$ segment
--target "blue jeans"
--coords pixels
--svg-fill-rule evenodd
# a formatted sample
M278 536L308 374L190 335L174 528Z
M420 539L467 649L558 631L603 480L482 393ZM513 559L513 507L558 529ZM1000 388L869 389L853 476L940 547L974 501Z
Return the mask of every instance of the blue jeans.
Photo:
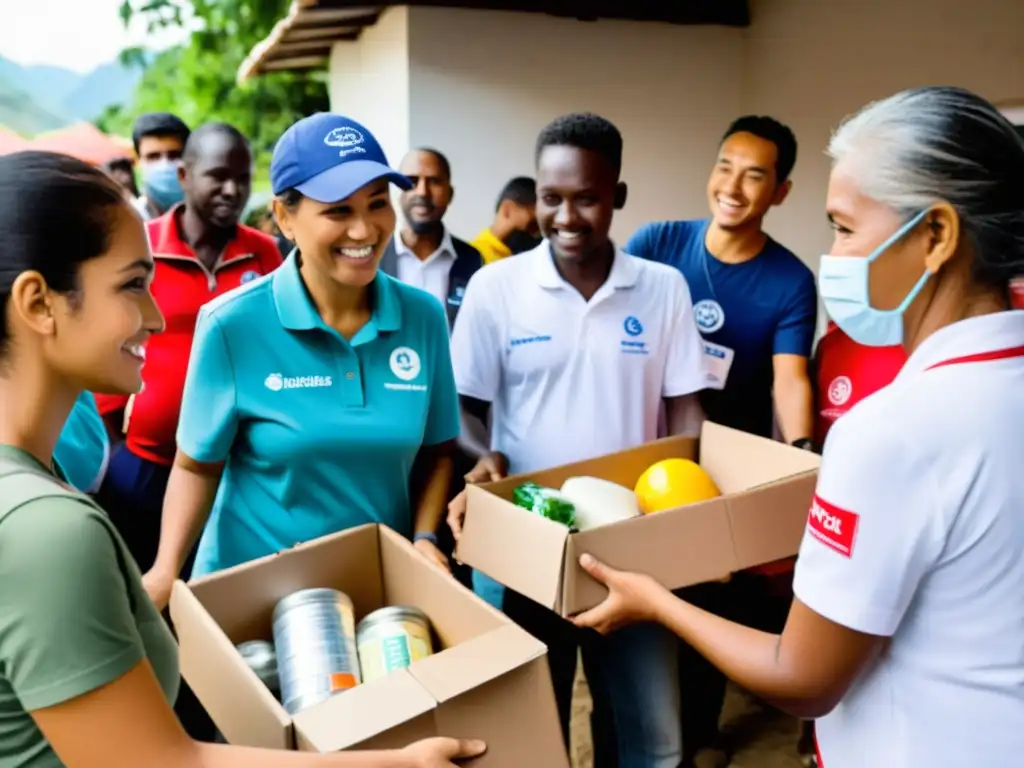
M594 704L591 720L596 768L678 768L683 756L680 722L680 697L678 685L678 639L662 626L647 624L629 626L603 637L590 630L581 630L548 609L507 588L504 594L504 610L509 617L547 645L549 664L564 735L568 743L568 729L578 648L581 653Z

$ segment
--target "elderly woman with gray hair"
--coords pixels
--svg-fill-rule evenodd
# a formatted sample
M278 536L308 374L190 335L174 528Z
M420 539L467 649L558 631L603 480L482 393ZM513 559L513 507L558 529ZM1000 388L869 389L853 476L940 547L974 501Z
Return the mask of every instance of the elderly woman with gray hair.
M617 571L584 554L580 564L610 589L608 599L575 621L603 632L636 621L656 621L672 629L738 683L789 712L817 720L819 759L823 768L951 768L1019 765L1024 751L1024 456L1024 312L1010 309L1008 284L1024 270L1024 141L991 104L961 88L933 87L907 91L870 105L843 123L828 146L833 162L826 205L836 238L818 273L821 296L832 319L856 342L877 347L903 343L910 357L894 383L862 401L836 424L829 436L796 572L794 604L781 636L752 630L686 604L647 576Z

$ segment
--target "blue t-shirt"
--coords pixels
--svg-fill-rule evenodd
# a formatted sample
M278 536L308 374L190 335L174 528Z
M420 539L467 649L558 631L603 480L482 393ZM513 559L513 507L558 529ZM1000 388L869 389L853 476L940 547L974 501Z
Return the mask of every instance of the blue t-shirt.
M817 321L817 297L814 274L796 255L770 238L759 256L738 265L721 262L709 253L704 242L710 220L658 222L645 225L627 242L626 251L637 256L677 267L688 281L697 325L706 341L727 348L735 353L723 390L705 389L700 397L709 420L770 438L773 428L773 356L780 353L810 357Z
M110 451L108 434L93 394L84 390L74 404L54 449L53 459L70 484L83 493L94 493L98 490L107 469Z
M443 308L430 294L378 273L373 283L374 306L371 320L349 341L324 324L305 288L294 253L277 271L209 302L200 312L185 385L177 439L179 449L198 462L226 462L217 497L199 546L193 576L203 575L289 548L296 544L367 523L382 523L409 537L414 523L410 495L410 474L419 449L458 437L459 411L450 355L448 325Z

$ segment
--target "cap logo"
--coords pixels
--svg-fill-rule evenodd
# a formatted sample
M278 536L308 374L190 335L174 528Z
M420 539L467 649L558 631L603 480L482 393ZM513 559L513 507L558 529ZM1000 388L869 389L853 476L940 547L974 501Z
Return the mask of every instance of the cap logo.
M329 146L339 148L339 156L344 157L349 154L356 153L364 153L367 151L361 146L365 140L363 134L353 127L346 126L332 129L324 138L324 143Z

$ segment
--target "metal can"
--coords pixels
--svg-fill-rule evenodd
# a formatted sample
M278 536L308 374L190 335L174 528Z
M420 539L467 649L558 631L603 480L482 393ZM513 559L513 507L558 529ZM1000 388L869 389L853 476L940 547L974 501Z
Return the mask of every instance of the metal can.
M270 642L262 640L253 640L242 643L237 646L238 651L248 666L276 697L280 695L279 677L277 667L277 659L274 645Z
M426 615L417 608L410 606L395 606L380 609L369 614L359 623L356 635L362 678L364 682L382 677L396 670L409 667L413 662L431 655L433 651L430 624Z
M355 625L353 604L348 596L334 589L316 588L298 591L281 600L275 608L273 615L273 630L282 702L288 714L294 714L358 685L361 680L355 641Z

